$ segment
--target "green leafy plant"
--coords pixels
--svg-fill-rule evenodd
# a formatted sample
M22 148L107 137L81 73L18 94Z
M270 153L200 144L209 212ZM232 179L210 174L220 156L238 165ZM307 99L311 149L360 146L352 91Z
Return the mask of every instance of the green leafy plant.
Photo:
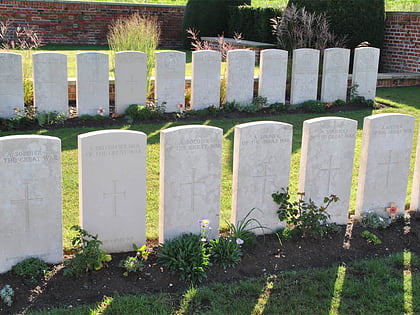
M384 229L388 227L389 227L392 222L392 219L388 217L383 217L378 214L375 212L364 212L359 220L362 226L366 228L377 229Z
M64 113L60 113L56 111L49 112L43 111L36 113L36 118L38 122L39 126L52 125L56 125L63 124L66 119L66 115Z
M277 112L282 112L286 110L286 107L284 103L276 103L269 105L269 108L270 112L274 113Z
M301 107L302 107L306 110L311 113L320 113L325 111L325 107L323 103L317 100L310 100L302 103L301 102Z
M131 104L133 105L129 105L125 111L125 115L131 117L132 119L139 120L147 120L152 118L153 114L151 109L145 105L141 105Z
M1 300L8 306L11 307L11 306L13 302L14 291L12 287L9 285L5 285L0 291L0 296Z
M240 263L242 255L241 246L244 242L242 239L235 239L230 237L224 238L226 237L220 237L222 238L211 240L210 243L210 251L211 259L225 269L236 265Z
M13 272L17 275L22 277L31 279L32 282L35 283L39 277L45 275L45 274L49 269L48 265L45 262L38 258L32 257L33 258L28 258L19 263L12 268Z
M98 239L98 235L93 236L79 226L75 225L70 228L78 233L71 241L72 246L71 250L75 251L75 256L65 262L67 268L63 271L65 275L74 275L77 277L81 277L85 273L92 270L99 270L106 266L107 262L111 261L112 257L98 247L103 243Z
M171 240L167 240L162 246L157 249L158 256L158 260L164 267L168 268L171 272L179 274L181 280L190 282L192 283L201 281L207 277L206 273L206 269L209 265L210 261L210 255L207 250L206 246L206 242L203 242L200 235L190 233L188 234L184 234Z
M366 230L361 233L361 236L366 239L367 242L376 245L381 244L382 242L379 238L378 236L373 233Z
M302 237L319 237L338 230L336 224L328 224L327 221L330 217L326 210L332 202L336 202L340 199L337 196L333 195L324 198L324 206L317 206L311 199L307 202L303 199L304 193L298 193L299 197L297 201L290 201L289 189L284 189L283 187L282 192L273 193L272 196L274 201L279 205L279 209L277 212L278 216L281 221L286 221L286 223L294 229L297 229L301 233Z
M106 117L100 114L92 115L85 114L80 116L79 115L79 119L83 120L96 121L100 121L106 119Z
M144 269L144 265L145 260L147 260L149 254L145 245L139 248L137 245L133 244L133 248L136 252L136 256L127 256L126 259L120 261L120 262L119 266L125 269L126 271L122 274L127 277L130 272L136 272L140 271Z

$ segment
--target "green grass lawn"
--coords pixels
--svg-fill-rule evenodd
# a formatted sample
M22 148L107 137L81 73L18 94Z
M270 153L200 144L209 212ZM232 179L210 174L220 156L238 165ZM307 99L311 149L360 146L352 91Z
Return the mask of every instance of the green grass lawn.
M347 264L319 270L289 271L229 284L213 284L203 287L194 288L175 294L164 293L151 295L104 297L100 303L88 306L54 309L41 312L29 312L33 315L132 314L227 314L231 315L258 314L348 314L356 315L377 314L420 314L420 272L420 260L418 256L409 252L405 252L393 256L365 261L357 261Z
M274 116L268 118L257 117L245 119L196 121L195 124L204 124L222 128L224 132L223 149L222 187L221 196L221 228L227 229L225 221L230 219L232 175L234 126L244 122L263 120L274 120L293 124L293 149L291 166L290 187L293 192L297 190L302 130L303 122L308 119L325 115L319 114L286 115ZM48 130L43 129L31 132L2 133L2 135L35 133L35 134L59 137L62 141L63 189L63 228L65 248L70 246L70 239L73 235L69 228L73 225L78 223L79 218L78 201L77 139L77 135L99 129L85 128ZM379 101L395 106L387 109L375 110L369 109L358 111L340 113L335 115L358 120L358 127L350 209L354 212L362 130L364 117L376 113L392 112L408 114L415 116L417 120L416 127L417 128L420 115L420 87L412 87L408 88L378 89L377 93ZM147 155L147 238L156 238L158 233L159 185L159 132L165 128L188 124L182 121L175 123L171 122L155 124L127 125L111 128L118 128L142 131L146 133L148 138ZM414 140L411 168L412 175L414 166L415 142ZM410 197L412 176L410 176L410 183L408 187L407 203Z

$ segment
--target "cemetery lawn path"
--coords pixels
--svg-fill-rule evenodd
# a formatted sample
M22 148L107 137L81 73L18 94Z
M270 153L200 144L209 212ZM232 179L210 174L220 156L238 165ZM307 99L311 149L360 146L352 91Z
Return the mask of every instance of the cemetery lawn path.
M295 281L301 281L300 274L308 271L314 278L309 280L313 291L317 291L316 287L324 282L314 274L328 268L343 266L351 269L352 264L358 265L362 260L371 258L386 259L392 254L404 252L420 256L420 214L416 214L409 223L400 219L385 230L374 230L349 225L347 235L345 225L341 232L324 239L304 239L284 241L282 245L274 235L261 236L253 248L245 248L242 261L238 266L225 270L215 265L208 269L208 278L199 285L197 289L204 290L216 286L222 288L233 285L239 285L243 295L252 294L242 280L257 281L264 279L288 277L289 271L297 272ZM118 265L119 261L134 253L111 254L113 258L108 267L87 274L81 280L63 275L63 265L56 265L49 276L34 283L29 280L17 277L11 271L0 276L0 287L9 284L15 289L14 304L10 309L0 302L0 314L24 314L28 310L32 311L54 307L62 307L61 312L53 313L46 312L40 314L94 314L82 309L88 304L100 303L106 297L122 298L127 295L152 295L170 297L169 308L178 309L182 296L188 292L189 285L178 280L176 275L171 274L156 261L156 255L153 248L159 245L156 240L150 240L147 245L150 252L146 267L142 272L124 277L123 271ZM356 272L349 272L346 276L346 281L365 281L360 279L369 278L369 271L359 268ZM370 244L360 236L364 230L369 230L377 235L383 242L379 245ZM286 288L277 288L275 299L286 299L281 303L287 303L287 284L280 281ZM325 291L316 294L321 296L326 295L331 297L331 283ZM393 283L392 275L387 275L387 281L381 291ZM414 280L418 278L418 268L413 266L412 275ZM125 311L109 312L113 314L129 314ZM204 301L200 307L211 307ZM141 314L155 314L152 310ZM226 297L222 304L231 302ZM332 284L337 277L333 275ZM134 311L139 309L134 307L130 313ZM356 299L362 297L358 293ZM257 300L260 293L256 293ZM163 310L161 314L167 314Z

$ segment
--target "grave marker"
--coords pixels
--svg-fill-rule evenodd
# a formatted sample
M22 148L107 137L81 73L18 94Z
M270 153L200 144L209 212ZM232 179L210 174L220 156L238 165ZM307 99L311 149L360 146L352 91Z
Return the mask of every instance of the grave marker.
M379 63L380 49L371 47L363 47L359 48L356 48L354 54L354 59L352 81L353 86L357 85L357 89L356 89L358 96L362 96L369 100L374 100L376 95L377 78Z
M132 104L145 105L147 96L147 54L142 52L132 51L124 51L115 53L115 112L118 114L123 114L128 106Z
M184 233L200 233L199 220L208 219L212 228L209 238L218 237L220 202L222 138L223 132L220 128L205 126L182 126L165 129L161 133L160 147L160 209L159 242L174 238Z
M108 54L104 53L90 52L76 53L77 67L77 78L76 85L77 95L76 100L77 104L78 116L87 115L95 116L100 113L101 108L104 116L109 116L109 59Z
M285 103L286 82L287 74L288 52L284 50L274 49L261 50L260 59L260 69L258 91L259 96L267 98L267 104L270 105L276 103Z
M341 100L346 101L347 95L348 77L350 57L350 50L342 48L329 48L324 50L323 74L322 78L321 95L321 102L333 102L337 100Z
M227 65L226 76L227 80L226 85L226 102L234 102L243 105L250 105L253 100L254 78L255 52L251 50L243 49L238 49L234 50L228 51L227 56Z
M80 219L82 227L91 234L98 234L103 244L102 248L108 252L131 251L133 242L139 246L145 244L146 235L146 135L142 132L122 130L103 130L79 135L79 189Z
M14 117L16 107L23 109L24 103L23 81L22 74L22 57L20 54L1 52L0 53L0 118L5 118L5 119Z
M404 209L405 203L409 170L415 117L401 114L379 114L374 116L365 117L364 122L358 184L358 188L356 202L356 216L360 217L364 212L371 211L375 212L382 216L387 216L386 209L392 201L397 207Z
M46 52L44 53L35 53L32 55L33 61L34 89L34 104L38 111L53 112L64 113L67 117L68 113L68 90L67 67L67 55L59 53Z
M285 226L280 222L276 213L277 207L271 195L276 192L284 188L288 187L289 179L291 152L292 140L292 125L279 122L263 121L242 124L235 127L233 177L232 210L231 222L237 224L239 220L243 220L251 209L256 208L248 217L257 219L263 226L269 228L264 230L258 229L253 231L258 234L265 233L272 233L272 231Z
M298 191L305 193L305 200L312 199L318 207L323 205L324 198L333 195L339 196L340 201L331 203L327 211L331 216L330 221L341 225L347 224L352 180L353 161L357 128L357 121L339 117L322 117L304 121L302 139L302 143Z
M0 171L2 183L0 191L0 273L7 272L13 266L26 258L37 257L49 263L58 263L62 261L62 212L61 205L62 201L61 188L61 142L59 138L44 136L26 135L24 136L10 136L0 137Z
M414 173L412 185L412 192L410 204L410 208L411 210L420 211L420 127L419 130L417 141L416 157L414 169Z

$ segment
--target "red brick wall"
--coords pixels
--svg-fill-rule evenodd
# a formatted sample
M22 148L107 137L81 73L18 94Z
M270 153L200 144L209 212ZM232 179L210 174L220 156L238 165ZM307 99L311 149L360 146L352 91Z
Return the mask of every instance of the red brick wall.
M384 48L381 53L382 57L381 63L383 72L407 72L420 73L420 12L387 12L386 20Z
M52 2L32 0L32 1L7 1L2 0L0 3L0 22L4 22L8 19L12 24L33 26L38 30L42 37L44 43L73 44L107 44L106 38L108 27L113 20L120 16L127 16L135 12L157 16L162 30L161 37L160 46L177 48L181 47L183 35L182 28L182 21L185 7L181 6L164 6L114 3L110 4L85 2Z

